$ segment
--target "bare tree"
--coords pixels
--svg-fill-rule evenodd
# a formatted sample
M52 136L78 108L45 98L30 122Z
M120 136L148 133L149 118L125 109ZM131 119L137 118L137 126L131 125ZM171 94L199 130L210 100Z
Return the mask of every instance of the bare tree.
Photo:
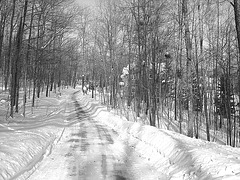
M188 0L183 0L182 3L184 21L185 31L185 41L187 57L187 69L188 87L189 96L188 103L189 112L188 121L188 135L189 137L193 137L193 127L194 123L193 108L193 103L192 84L192 77L193 69L192 71L193 66L192 49L192 43L190 35L189 24L189 19L188 4Z

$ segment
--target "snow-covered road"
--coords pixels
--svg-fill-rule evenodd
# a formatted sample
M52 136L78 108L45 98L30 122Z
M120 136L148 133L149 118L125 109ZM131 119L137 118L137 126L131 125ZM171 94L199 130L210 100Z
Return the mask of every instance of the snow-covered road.
M47 180L66 180L75 179L98 180L105 179L114 180L118 179L141 180L155 180L159 179L164 180L240 180L240 149L208 142L203 140L190 138L174 132L145 125L139 122L128 121L123 117L117 115L115 111L110 111L106 106L102 106L99 101L82 94L78 89L63 89L61 96L55 96L38 99L37 106L33 109L29 103L27 110L27 117L23 118L22 116L18 115L9 122L0 121L0 180L10 180L14 179L21 180Z
M77 118L71 115L72 119L68 117L68 121L73 121L77 122L65 129L61 138L54 148L52 153L42 161L37 169L29 178L29 180L51 179L52 180L65 180L69 179L100 180L120 180L129 179L133 180L150 179L168 179L166 175L157 171L151 164L137 152L135 150L134 146L129 146L128 140L122 140L117 132L96 119L92 118L90 114L82 109L80 104L73 95L72 99L74 106L69 106L67 111L71 112L75 111Z

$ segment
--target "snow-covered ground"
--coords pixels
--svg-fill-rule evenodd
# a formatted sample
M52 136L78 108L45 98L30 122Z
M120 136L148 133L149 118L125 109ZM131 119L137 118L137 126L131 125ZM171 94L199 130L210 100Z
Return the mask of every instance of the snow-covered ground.
M138 123L131 122L111 112L109 112L95 100L81 93L77 93L77 99L83 110L91 113L91 118L104 124L115 131L119 134L118 138L128 142L128 146L132 148L137 152L160 174L164 173L161 179L169 179L173 180L186 179L240 179L240 149L208 142L201 140L192 139L177 133L148 126ZM76 90L70 88L62 90L60 97L52 93L52 98L40 98L37 103L36 107L32 109L28 104L27 113L25 118L19 115L7 121L1 118L0 122L0 179L25 179L31 175L40 165L42 160L46 159L48 155L53 153L57 146L67 127L71 127L77 121L73 107L71 96ZM112 150L120 150L122 147L115 145ZM0 111L4 112L4 105ZM147 180L152 178L143 178Z
M27 105L26 111L26 115L25 119L21 114L15 114L14 118L6 119L7 106L3 103L1 104L0 135L0 179L13 179L20 178L24 179L36 168L38 164L44 157L51 153L53 147L59 140L66 126L69 125L66 120L71 114L66 110L70 103L69 95L77 90L70 89L66 89L64 94L60 97L55 94L52 94L52 97L47 98L43 97L36 102L36 107L31 108L31 101Z

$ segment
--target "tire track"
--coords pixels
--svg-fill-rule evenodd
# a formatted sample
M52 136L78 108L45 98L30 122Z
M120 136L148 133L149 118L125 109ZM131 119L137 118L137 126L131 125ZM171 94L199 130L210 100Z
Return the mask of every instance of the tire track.
M77 93L70 97L73 105L69 108L71 111L71 115L68 120L70 123L74 118L74 123L66 127L62 137L53 150L53 151L42 163L38 171L34 173L30 180L43 180L47 179L58 180L123 180L143 180L147 179L152 180L157 180L159 176L156 171L148 161L142 157L136 150L139 146L138 142L134 140L126 134L119 134L108 126L104 124L98 119L95 113L93 118L93 112L96 112L97 107L91 107L86 110L76 99L78 95ZM159 178L163 180L168 178Z
M84 155L86 157L90 154L95 157L92 162L89 157L88 162L84 163L75 161L75 163L82 163L81 169L78 170L79 178L86 179L90 179L89 175L88 171L90 171L89 164L91 165L91 169L95 169L95 171L99 171L98 173L99 179L113 179L111 180L117 179L122 180L127 179L119 175L115 175L116 159L111 151L109 147L115 142L112 136L117 134L112 130L110 130L102 124L94 120L89 117L91 113L84 111L80 104L77 102L75 97L73 97L74 102L77 116L79 119L80 124L80 128L79 132L71 135L80 137L81 141L77 142L80 144L81 154L82 157L75 157L75 159L83 159ZM82 116L86 120L88 121L83 121ZM76 171L74 167L72 171L77 172ZM73 174L77 176L76 172Z
M99 121L95 120L91 118L91 111L87 110L86 112L81 105L76 99L76 93L72 98L75 106L76 114L79 123L78 127L72 129L71 137L68 142L71 143L70 150L68 154L70 159L69 164L69 176L74 180L82 179L87 180L99 179L108 180L133 180L142 179L138 178L144 175L145 171L152 174L151 168L149 165L145 165L138 153L135 152L133 146L129 146L128 139L121 141L117 132L113 130L109 127ZM153 176L156 177L154 173L153 172Z

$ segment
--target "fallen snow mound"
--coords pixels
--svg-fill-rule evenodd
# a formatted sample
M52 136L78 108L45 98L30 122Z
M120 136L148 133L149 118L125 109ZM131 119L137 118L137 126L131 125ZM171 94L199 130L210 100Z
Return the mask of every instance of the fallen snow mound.
M122 138L128 138L130 142L134 143L135 148L146 158L153 163L156 168L161 172L163 172L169 175L169 179L173 180L186 179L220 179L228 179L234 180L240 179L240 149L222 145L202 140L190 138L181 134L166 130L159 129L147 125L143 125L139 123L127 121L127 120L107 111L106 108L102 107L95 101L86 96L79 96L79 101L85 110L91 113L92 117L96 117L113 129L117 131ZM136 139L138 143L136 145Z

